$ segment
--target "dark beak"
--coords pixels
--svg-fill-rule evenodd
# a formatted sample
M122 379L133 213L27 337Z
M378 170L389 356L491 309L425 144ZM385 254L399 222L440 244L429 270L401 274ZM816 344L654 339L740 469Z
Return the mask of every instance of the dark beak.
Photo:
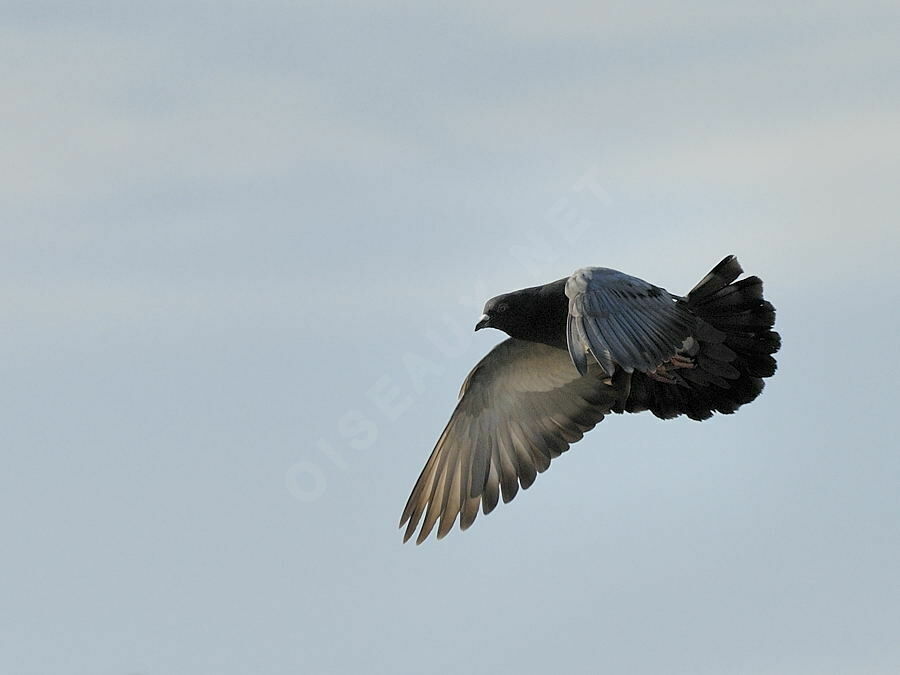
M490 317L485 314L481 318L475 327L475 332L483 328L490 326Z

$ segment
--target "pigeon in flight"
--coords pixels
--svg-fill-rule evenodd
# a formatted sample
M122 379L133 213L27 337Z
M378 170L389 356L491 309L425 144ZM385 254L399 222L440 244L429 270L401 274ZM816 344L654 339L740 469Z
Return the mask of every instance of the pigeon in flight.
M416 542L424 542L439 521L437 538L445 537L459 516L460 530L471 526L480 508L488 515L501 499L509 503L521 488L526 490L551 462L610 413L649 411L663 420L685 415L694 420L706 420L715 412L730 414L761 394L764 378L774 375L780 336L772 330L776 311L762 296L762 281L755 275L736 281L743 271L735 257L727 256L683 298L618 270L588 267L555 282L490 298L475 329L496 328L511 336L492 349L471 371L463 383L456 407L412 491L399 522L406 542L422 524Z

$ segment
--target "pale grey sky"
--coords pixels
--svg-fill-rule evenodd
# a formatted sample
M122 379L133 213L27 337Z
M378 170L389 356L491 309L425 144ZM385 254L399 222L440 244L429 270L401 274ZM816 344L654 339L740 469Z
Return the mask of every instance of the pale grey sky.
M0 480L0 672L33 675L517 672L749 675L893 674L900 670L900 457L895 431L900 293L900 11L893 2L813 2L786 8L732 7L718 3L464 2L447 9L411 4L258 2L12 2L0 6L2 104L0 187L0 437L6 464ZM683 293L728 252L765 280L784 341L779 371L760 399L733 416L698 423L615 416L604 421L514 502L439 542L403 546L396 524L409 491L450 412L465 373L502 336L470 331L487 296L556 279L585 264L615 267Z

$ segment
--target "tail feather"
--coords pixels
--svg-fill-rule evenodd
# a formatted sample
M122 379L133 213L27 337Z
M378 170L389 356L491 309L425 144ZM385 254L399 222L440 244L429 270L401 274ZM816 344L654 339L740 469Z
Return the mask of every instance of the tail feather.
M733 282L743 271L735 256L729 255L713 268L690 292L688 296L698 303L715 294Z
M763 283L758 277L752 276L736 281L743 270L734 256L728 256L704 277L682 301L698 318L693 348L688 355L694 366L688 369L672 369L668 374L673 383L661 382L641 373L634 373L625 410L632 412L649 409L660 418L668 419L683 414L695 420L707 419L715 412L730 414L759 395L765 385L763 379L774 375L777 365L773 355L780 347L780 336L772 329L775 319L775 309L763 296Z

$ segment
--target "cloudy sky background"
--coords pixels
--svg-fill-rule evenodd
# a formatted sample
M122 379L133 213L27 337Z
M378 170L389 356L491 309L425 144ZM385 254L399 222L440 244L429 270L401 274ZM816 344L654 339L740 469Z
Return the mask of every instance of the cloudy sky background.
M461 2L444 9L408 4L257 2L16 2L0 5L0 148L0 416L4 469L0 474L0 672L41 675L498 672L880 675L900 670L900 456L895 425L900 294L900 14L894 2L817 2L783 8L729 7L714 2L562 3ZM779 372L758 401L735 414L700 424L635 416L607 419L511 504L440 542L402 546L396 520L470 367L501 335L470 331L487 296L563 277L584 264L616 267L682 293L728 252L765 280L784 340Z

